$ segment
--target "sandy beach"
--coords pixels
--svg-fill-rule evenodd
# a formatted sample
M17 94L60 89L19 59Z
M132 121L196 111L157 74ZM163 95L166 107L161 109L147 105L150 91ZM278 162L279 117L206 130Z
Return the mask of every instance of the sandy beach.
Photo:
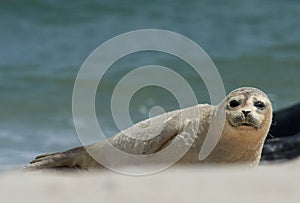
M281 164L263 165L255 168L241 167L236 166L232 167L205 167L185 168L175 167L153 175L136 177L132 176L121 175L107 170L103 171L67 173L68 172L43 172L39 171L27 172L22 171L4 172L0 175L0 191L2 202L81 202L189 202L193 201L202 202L263 202L299 202L300 198L300 160Z

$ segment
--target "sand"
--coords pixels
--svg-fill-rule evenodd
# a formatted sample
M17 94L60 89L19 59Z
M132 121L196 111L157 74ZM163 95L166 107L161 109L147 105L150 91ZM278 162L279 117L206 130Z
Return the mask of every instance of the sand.
M42 172L38 171L30 172L17 171L0 173L0 188L1 202L65 202L79 203L88 202L153 202L213 202L220 202L227 203L239 202L243 203L252 202L270 202L274 203L279 202L300 202L300 159L286 164L265 165L253 168L236 166L232 167L217 166L211 167L203 167L185 168L175 167L153 175L136 177L117 174L108 170L95 172L64 173L60 172Z

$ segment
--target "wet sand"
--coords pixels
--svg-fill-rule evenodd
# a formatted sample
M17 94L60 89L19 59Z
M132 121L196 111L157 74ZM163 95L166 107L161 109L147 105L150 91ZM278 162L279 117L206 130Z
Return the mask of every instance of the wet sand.
M201 167L187 168L175 167L153 175L136 177L117 174L113 172L108 171L69 173L63 172L42 172L38 171L30 172L17 171L9 172L2 172L0 175L0 188L1 202L70 202L74 203L91 202L186 202L194 201L201 202L236 202L251 203L259 201L276 203L277 202L300 202L300 160L281 164L264 165L253 168L237 166L232 167Z

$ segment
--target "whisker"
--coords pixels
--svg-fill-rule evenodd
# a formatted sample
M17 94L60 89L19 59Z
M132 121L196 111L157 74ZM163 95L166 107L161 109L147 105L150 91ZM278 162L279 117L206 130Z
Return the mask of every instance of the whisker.
M272 125L274 126L278 124L276 120L273 120L271 124Z
M274 138L274 136L269 132L267 136L271 136L269 137Z

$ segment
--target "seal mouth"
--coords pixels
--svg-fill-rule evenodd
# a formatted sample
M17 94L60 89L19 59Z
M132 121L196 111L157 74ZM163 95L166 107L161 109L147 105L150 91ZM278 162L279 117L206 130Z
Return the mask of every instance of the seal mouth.
M244 127L253 128L257 128L256 125L248 122L244 122L234 123L229 122L231 126L236 127Z
M241 127L245 128L243 127L248 128L252 128L258 130L259 128L261 128L254 123L250 123L244 122L240 124L239 127Z
M240 126L254 127L252 124L248 123L241 123Z

